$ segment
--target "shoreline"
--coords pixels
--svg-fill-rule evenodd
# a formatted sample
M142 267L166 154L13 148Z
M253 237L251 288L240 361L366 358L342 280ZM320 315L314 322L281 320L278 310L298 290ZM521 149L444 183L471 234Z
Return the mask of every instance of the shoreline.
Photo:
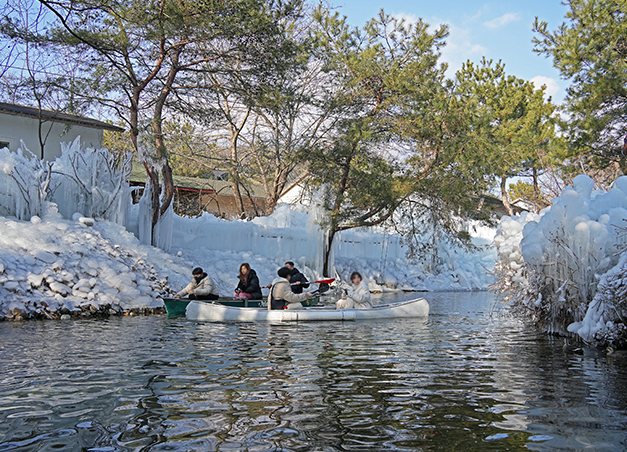
M33 320L60 320L83 319L100 319L112 317L134 316L167 315L165 307L135 307L127 309L122 309L116 305L102 305L98 307L91 305L81 305L76 309L71 311L66 308L64 308L50 312L43 307L36 308L34 312L26 312L18 308L14 308L10 313L4 316L0 317L0 321L15 322L21 322Z

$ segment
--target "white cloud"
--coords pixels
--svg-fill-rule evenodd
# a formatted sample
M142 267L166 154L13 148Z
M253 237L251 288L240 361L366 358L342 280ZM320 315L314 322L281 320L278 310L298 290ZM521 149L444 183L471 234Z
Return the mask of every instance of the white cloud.
M520 13L507 13L497 18L484 22L484 26L488 28L493 29L500 28L512 22L518 21L520 18Z
M446 73L447 77L452 78L455 74L468 59L475 60L487 54L488 49L482 45L472 42L471 35L471 28L458 26L446 21L432 17L424 19L429 24L429 32L433 32L443 24L447 24L449 31L449 36L445 39L446 43L441 50L441 62L448 62L448 68ZM411 13L403 12L392 14L397 19L404 19L406 24L414 24L419 20L418 16Z
M419 18L415 15L410 13L400 12L402 13L393 14L393 17L397 19L398 20L404 20L406 25L413 25L418 22Z
M549 77L539 75L534 77L530 81L535 84L533 85L538 89L544 85L546 86L545 93L548 96L555 98L557 94L562 90L557 80Z
M442 57L442 61L448 62L449 66L446 76L453 77L456 71L460 69L462 65L469 59L474 60L487 54L488 49L479 44L473 43L470 37L470 29L458 27L449 23L449 36L446 40L446 45L441 51Z

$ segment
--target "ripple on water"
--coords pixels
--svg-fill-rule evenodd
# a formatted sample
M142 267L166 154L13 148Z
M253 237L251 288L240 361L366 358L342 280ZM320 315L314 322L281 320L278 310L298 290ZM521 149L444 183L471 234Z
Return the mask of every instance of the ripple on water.
M540 450L571 449L624 450L627 446L625 361L607 361L601 354L574 355L561 341L544 337L508 318L490 318L490 295L480 294L428 294L433 311L428 321L417 320L287 325L238 324L203 324L161 317L111 319L103 321L0 323L2 367L0 371L0 450L180 451L233 450L350 451L371 450Z

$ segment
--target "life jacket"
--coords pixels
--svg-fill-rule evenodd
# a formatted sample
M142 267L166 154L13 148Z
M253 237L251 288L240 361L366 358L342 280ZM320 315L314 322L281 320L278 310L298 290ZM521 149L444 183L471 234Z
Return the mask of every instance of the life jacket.
M275 299L273 295L274 290L276 286L278 283L272 285L271 292L269 297L270 301L270 309L273 310L278 310L287 309L288 304L285 300L281 299Z

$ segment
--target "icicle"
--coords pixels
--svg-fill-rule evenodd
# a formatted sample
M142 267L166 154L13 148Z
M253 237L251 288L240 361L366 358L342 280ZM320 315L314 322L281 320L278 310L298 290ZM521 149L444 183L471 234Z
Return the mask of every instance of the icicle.
M329 216L328 211L325 206L325 199L327 195L328 187L323 185L320 189L314 196L312 200L312 204L307 217L306 232L310 246L310 265L313 270L322 275L324 260L328 244L329 234L328 230L326 226L329 221ZM329 257L330 266L329 271L331 275L334 271L333 265L334 259L333 253L333 249Z

